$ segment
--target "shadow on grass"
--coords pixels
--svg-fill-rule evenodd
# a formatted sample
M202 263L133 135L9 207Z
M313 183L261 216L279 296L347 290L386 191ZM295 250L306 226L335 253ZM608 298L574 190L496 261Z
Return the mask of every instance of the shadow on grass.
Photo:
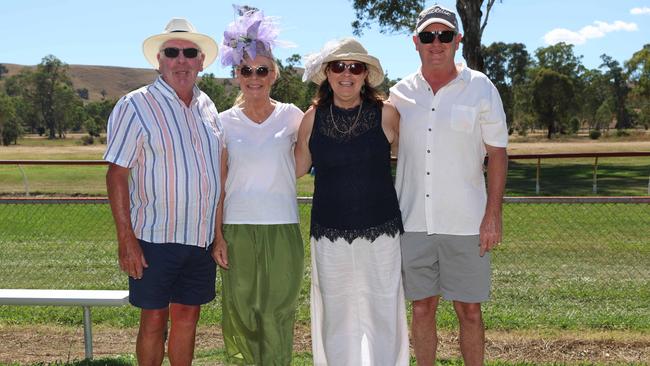
M582 162L557 164L551 163L542 163L540 170L540 196L576 196L593 195L593 161L590 162ZM607 162L598 164L597 175L597 195L607 196L646 195L648 191L648 176L650 172L650 167L645 163L625 165L612 164ZM536 163L530 162L509 161L506 189L506 196L536 196L535 186L537 171Z

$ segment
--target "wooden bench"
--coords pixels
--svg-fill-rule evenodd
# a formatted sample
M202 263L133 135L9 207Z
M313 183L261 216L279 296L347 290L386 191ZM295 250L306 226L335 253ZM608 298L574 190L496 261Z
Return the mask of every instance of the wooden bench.
M67 306L82 306L83 312L85 355L86 359L92 359L92 328L90 307L95 306L120 306L128 304L128 291L122 290L61 290L39 289L0 289L0 305L44 305Z

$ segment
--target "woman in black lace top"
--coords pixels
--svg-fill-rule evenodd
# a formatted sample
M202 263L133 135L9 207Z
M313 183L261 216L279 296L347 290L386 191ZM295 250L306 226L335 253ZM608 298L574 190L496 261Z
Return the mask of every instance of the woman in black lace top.
M311 222L312 283L311 310L314 365L407 365L409 355L405 305L401 279L399 236L403 230L400 211L392 179L390 162L391 146L398 141L399 115L393 105L385 104L375 88L383 81L384 75L379 61L368 53L358 41L350 38L326 44L322 51L307 60L304 78L320 85L312 107L306 113L302 121L295 150L297 175L302 177L313 165L316 170Z

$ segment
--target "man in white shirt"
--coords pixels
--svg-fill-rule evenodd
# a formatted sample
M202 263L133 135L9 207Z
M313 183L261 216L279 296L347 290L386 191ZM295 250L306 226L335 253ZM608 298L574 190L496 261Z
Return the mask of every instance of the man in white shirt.
M434 365L437 345L436 312L440 296L452 301L460 324L460 348L466 365L482 365L484 357L484 330L480 303L488 300L490 287L490 251L500 243L502 235L502 201L507 171L507 128L502 104L497 90L484 74L454 63L454 57L462 37L459 33L456 14L448 9L435 5L420 13L413 41L421 59L421 68L391 88L389 101L396 106L401 115L396 185L406 233L402 237L402 269L406 298L413 301L412 338L418 365ZM488 156L486 193L483 165L486 152Z

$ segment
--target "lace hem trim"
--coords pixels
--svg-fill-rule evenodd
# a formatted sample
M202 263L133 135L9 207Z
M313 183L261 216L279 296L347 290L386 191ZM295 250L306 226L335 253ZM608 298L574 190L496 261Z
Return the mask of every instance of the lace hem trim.
M391 236L395 236L404 232L402 222L400 217L396 217L384 223L373 227L362 229L339 229L323 227L313 221L311 224L310 233L312 238L318 240L324 237L325 238L333 242L340 238L345 240L348 244L352 244L353 241L358 238L362 238L372 242L380 236L385 234Z

